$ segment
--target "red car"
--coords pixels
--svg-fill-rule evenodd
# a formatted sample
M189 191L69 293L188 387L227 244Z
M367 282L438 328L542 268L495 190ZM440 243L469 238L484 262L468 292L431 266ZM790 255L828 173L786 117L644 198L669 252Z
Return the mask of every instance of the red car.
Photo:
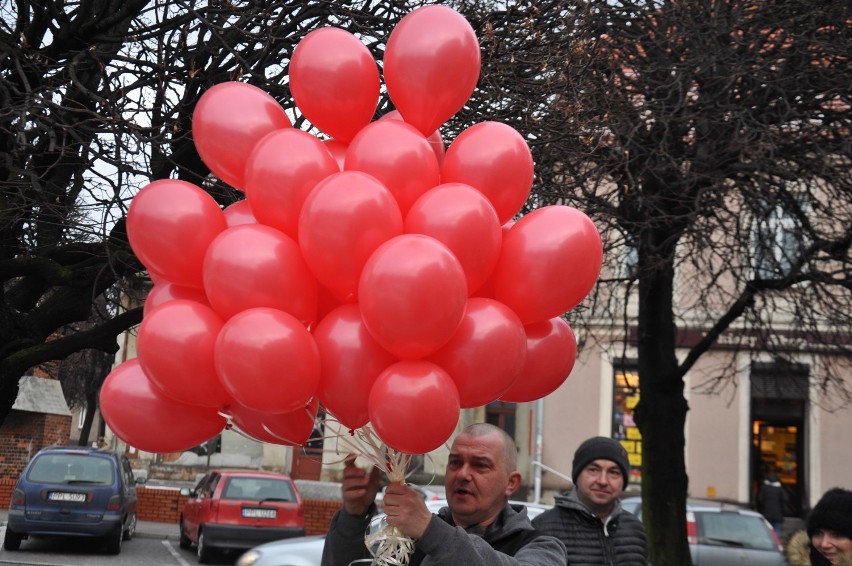
M182 489L181 493L189 497L180 515L180 548L189 548L196 543L199 563L208 563L216 551L245 550L266 542L292 537L303 536L305 532L304 513L300 496L295 485L288 476L272 472L241 470L212 470L202 477L194 489Z

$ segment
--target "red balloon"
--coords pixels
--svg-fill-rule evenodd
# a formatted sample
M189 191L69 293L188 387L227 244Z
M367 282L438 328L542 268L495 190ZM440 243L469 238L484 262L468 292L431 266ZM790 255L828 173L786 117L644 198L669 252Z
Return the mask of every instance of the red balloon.
M502 231L494 208L483 194L469 186L458 183L447 183L431 189L414 203L405 219L405 232L428 235L444 243L459 260L464 270L467 281L468 294L472 294L490 277L499 257L502 238Z
M457 329L465 312L467 284L461 265L447 247L431 237L413 234L393 238L378 248L365 265L359 285L359 304L364 321L370 332L384 348L401 359L416 359L430 354L445 344Z
M350 429L360 428L369 421L368 400L371 388L381 372L398 360L381 347L370 334L363 322L358 306L351 304L342 306L328 314L319 324L313 334L320 353L322 371L318 395L324 406L341 424Z
M239 313L225 323L216 341L214 359L219 375L226 389L238 403L256 411L275 413L290 412L304 406L316 395L320 376L320 361L317 347L312 337L298 320L283 311L267 308L252 308Z
M226 230L210 244L204 264L204 285L209 302L225 320L244 310L256 307L270 307L287 312L307 325L315 321L317 310L317 284L302 256L298 246L292 239L277 230L261 224L235 226Z
M245 224L256 224L258 222L251 210L249 202L244 199L231 204L223 210L228 228L229 227Z
M298 446L303 444L309 439L315 425L319 402L315 399L311 399L307 405L286 413L268 413L256 411L235 403L231 406L232 422L240 431L258 441L273 444L289 446Z
M171 179L153 181L138 192L130 204L127 219L128 238L134 252L142 263L153 273L179 285L198 288L202 288L202 264L205 253L212 240L227 227L224 215L218 204L208 193L188 182Z
M339 166L325 144L314 136L300 130L291 128L274 132L261 140L248 159L245 176L246 194L253 213L260 223L274 227L294 239L298 238L298 218L306 197L320 181L339 170Z
M375 382L369 396L369 414L374 432L390 448L406 454L418 454L430 452L445 443L453 433L458 422L460 411L458 392L452 380L443 369L429 362L419 360L398 362L386 369Z
M426 137L435 154L440 167L445 154L445 145L444 140L441 134L440 129L436 129L433 133ZM393 110L381 116L381 119L387 119L404 120L398 110Z
M192 118L192 134L196 148L201 158L214 174L225 182L240 190L244 189L244 173L247 159L256 144L266 135L275 130L292 127L290 121L281 105L270 95L258 87L245 83L231 81L215 85L206 91L199 99Z
M144 451L154 453L180 452L201 444L220 433L226 422L216 409L182 403L166 396L146 377L137 359L130 359L117 367L106 377L100 392L100 409L106 423L116 436L131 446Z
M530 324L525 327L527 338L527 354L524 366L515 382L499 399L509 402L526 402L542 398L554 391L567 379L575 363L577 352L577 346L574 334L569 325L560 316L547 321Z
M345 160L345 169L365 172L373 176L385 185L394 196L404 216L413 203L428 190L440 183L440 173L437 159L426 138L410 125L399 120L378 120L363 129L349 145Z
M292 55L289 69L290 87L295 102L304 115L313 125L336 139L349 142L372 118L379 100L380 82L378 68L376 62L365 45L351 33L338 28L328 27L312 31L299 42Z
M580 210L567 206L555 205L538 209L518 220L504 236L500 258L494 272L495 298L513 309L525 324L546 320L564 313L579 304L592 289L600 273L603 251L600 235L592 220Z
M336 161L340 170L344 170L345 156L349 144L333 139L323 140L323 143L328 151L329 151Z
M463 16L449 7L433 5L419 8L406 15L395 27L388 40L384 58L384 77L388 92L395 106L407 122L427 136L463 107L473 92L479 77L481 60L479 44L473 29Z
M442 166L441 173L443 181L465 183L482 192L493 204L501 223L509 221L519 212L529 196L534 178L534 163L530 149L523 137L510 126L495 121L487 121L473 125L462 132L448 148Z
M173 300L154 309L145 316L139 329L137 341L138 358L146 376L167 395L180 402L195 405L218 407L227 403L230 399L219 379L213 363L214 344L223 324L222 319L209 307L194 301L186 300Z
M515 382L523 367L526 354L527 338L523 326L518 318L508 307L494 300L482 298L470 298L464 318L451 340L442 348L427 358L442 368L450 375L457 386L462 408L483 406L498 399Z
M171 283L166 280L162 280L153 286L146 297L143 308L143 315L146 316L155 308L167 302L181 299L194 301L203 305L210 306L202 289L188 287L184 287Z
M299 221L299 245L303 256L314 275L325 286L342 302L355 302L359 279L366 261L379 246L391 238L402 234L403 222L398 206L388 189L372 176L356 171L344 171L333 175L318 184L305 202Z

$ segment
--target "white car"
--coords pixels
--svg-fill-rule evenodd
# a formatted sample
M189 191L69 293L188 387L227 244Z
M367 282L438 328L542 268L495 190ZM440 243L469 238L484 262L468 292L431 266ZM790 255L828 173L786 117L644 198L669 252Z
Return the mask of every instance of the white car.
M235 566L320 566L325 539L325 535L310 536L286 539L260 545L246 552L236 561ZM531 519L553 506L549 505L511 500L510 504L526 505L529 518ZM434 513L447 505L447 500L426 500L427 508ZM380 519L376 518L372 521L375 525Z

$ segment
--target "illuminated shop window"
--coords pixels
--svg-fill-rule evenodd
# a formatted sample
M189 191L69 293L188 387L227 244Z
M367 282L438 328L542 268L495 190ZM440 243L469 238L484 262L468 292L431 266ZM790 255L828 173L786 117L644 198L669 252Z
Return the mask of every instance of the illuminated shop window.
M630 483L636 485L641 482L642 450L641 435L634 419L634 413L639 400L639 375L635 369L617 369L614 374L612 425L612 437L620 442L628 452L631 467L630 474Z

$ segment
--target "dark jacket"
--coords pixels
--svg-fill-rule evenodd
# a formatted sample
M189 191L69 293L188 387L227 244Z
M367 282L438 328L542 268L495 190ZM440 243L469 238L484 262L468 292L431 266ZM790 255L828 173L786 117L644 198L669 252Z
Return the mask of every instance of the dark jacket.
M432 519L424 534L417 542L409 566L500 566L566 566L564 546L557 538L542 535L534 530L526 514L526 508L522 506L507 506L497 520L485 529L475 526L464 529L455 526L448 508L443 508ZM334 515L325 543L321 566L348 566L352 561L370 557L364 543L364 536L369 524L369 518L357 518L341 510Z
M790 538L786 550L787 558L791 566L831 566L829 561L822 556L819 552L810 545L810 540L806 532L803 530L798 532ZM845 557L841 559L839 566L852 566L852 557Z
M770 476L764 480L759 490L757 498L757 504L758 510L766 519L772 523L779 523L783 521L785 514L785 509L788 499L783 486L776 476Z
M556 507L537 516L533 521L534 527L543 534L556 536L565 544L567 553L567 563L571 566L644 566L648 565L647 539L644 527L636 516L622 509L619 501L616 501L612 512L606 523L594 515L577 497L576 489L565 495L556 496Z

